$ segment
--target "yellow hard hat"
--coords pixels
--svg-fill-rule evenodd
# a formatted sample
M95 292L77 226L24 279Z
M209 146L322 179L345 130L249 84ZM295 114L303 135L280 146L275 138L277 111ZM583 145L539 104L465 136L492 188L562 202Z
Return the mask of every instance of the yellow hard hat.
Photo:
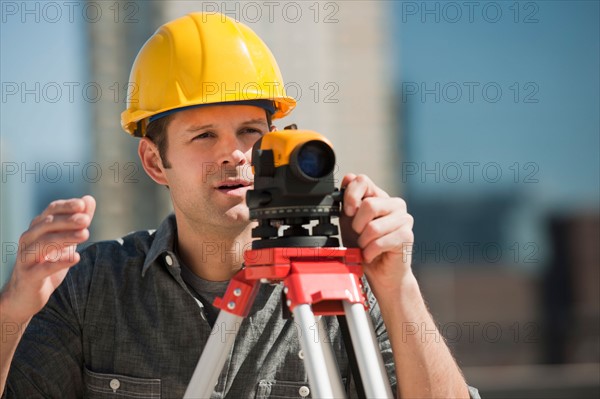
M199 105L238 102L247 103L256 100L271 100L274 107L273 119L284 117L296 106L295 99L286 95L282 77L275 59L265 43L247 26L224 15L216 13L192 13L161 26L144 45L136 57L130 75L127 97L127 108L121 115L121 125L125 131L135 136L144 136L149 118L176 109Z

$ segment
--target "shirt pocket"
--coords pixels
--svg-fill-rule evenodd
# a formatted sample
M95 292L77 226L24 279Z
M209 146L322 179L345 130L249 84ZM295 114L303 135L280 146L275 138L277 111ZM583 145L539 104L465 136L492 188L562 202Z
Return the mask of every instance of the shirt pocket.
M259 399L267 398L271 399L296 398L303 399L312 397L308 383L309 382L302 382L274 380L260 380L257 389L256 398Z
M144 398L161 399L161 379L153 379L139 378L115 374L96 373L84 368L85 397L91 399L120 398Z

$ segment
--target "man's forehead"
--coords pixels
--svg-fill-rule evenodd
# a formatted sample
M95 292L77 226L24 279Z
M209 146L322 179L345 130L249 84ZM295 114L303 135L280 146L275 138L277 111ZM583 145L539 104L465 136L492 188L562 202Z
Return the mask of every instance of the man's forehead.
M267 122L266 111L262 108L250 105L215 105L213 106L205 106L183 110L173 114L173 121L177 120L184 123L195 123L210 124L214 125L224 123L230 123L234 122L238 123L249 122L257 122L262 121Z

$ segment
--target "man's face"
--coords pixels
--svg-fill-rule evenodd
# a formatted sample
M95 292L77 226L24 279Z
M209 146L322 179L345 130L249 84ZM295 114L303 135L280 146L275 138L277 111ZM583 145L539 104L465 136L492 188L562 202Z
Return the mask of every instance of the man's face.
M167 154L171 167L164 170L177 215L198 228L226 228L248 224L249 212L245 202L246 192L253 187L253 176L250 164L252 145L269 130L265 111L258 107L242 105L225 105L194 108L177 112L167 127Z

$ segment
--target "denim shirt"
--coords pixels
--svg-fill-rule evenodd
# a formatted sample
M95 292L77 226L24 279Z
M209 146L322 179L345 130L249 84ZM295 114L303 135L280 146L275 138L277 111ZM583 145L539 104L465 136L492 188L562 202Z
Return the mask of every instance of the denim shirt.
M231 334L217 324L211 330L201 303L190 291L181 276L181 266L175 252L176 228L175 218L172 214L153 232L135 232L117 240L92 244L82 251L80 262L70 270L45 307L32 319L16 351L9 374L5 394L7 398L128 398L182 398L203 349L211 334ZM213 392L212 398L242 398L311 397L299 343L297 327L292 319L282 319L282 285L261 284L260 290L249 314L238 327L238 335ZM392 389L396 390L396 379L390 343L374 296L367 291L371 316ZM333 348L343 380L347 384L350 371L336 317L324 317L327 331L316 338L328 340Z

